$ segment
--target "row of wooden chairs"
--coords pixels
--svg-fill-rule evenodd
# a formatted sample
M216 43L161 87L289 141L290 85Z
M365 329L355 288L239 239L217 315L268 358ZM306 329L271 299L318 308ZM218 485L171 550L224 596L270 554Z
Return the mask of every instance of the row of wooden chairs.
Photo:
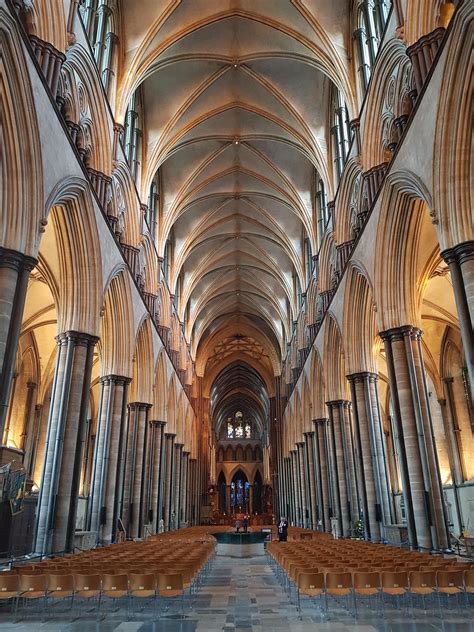
M37 603L45 609L47 602L71 599L71 608L78 599L97 599L99 608L103 598L119 599L127 598L127 610L133 598L148 598L157 601L164 598L181 597L182 609L185 591L196 591L209 569L215 554L215 540L202 530L190 531L184 529L185 533L161 534L139 542L129 541L78 553L52 557L33 564L15 566L8 571L0 573L0 601L10 601L17 612L20 604L26 607L28 603Z
M20 602L41 602L44 611L52 601L63 600L70 600L72 610L75 600L80 599L90 602L96 598L99 611L103 598L115 600L127 598L130 602L132 598L154 600L156 605L157 600L178 597L184 598L185 585L181 574L159 573L147 573L81 574L77 573L67 574L54 574L18 575L1 573L0 578L0 600L11 600L16 612Z
M267 551L274 563L274 567L280 580L291 596L292 585L296 588L298 606L300 610L300 593L309 597L324 597L326 615L328 610L328 597L352 596L354 611L356 613L356 596L396 597L397 603L402 595L420 596L426 611L425 597L437 593L439 601L442 595L450 596L464 594L466 603L468 603L468 594L474 594L474 570L470 564L456 563L451 559L448 564L428 564L420 569L413 569L394 563L398 555L389 556L380 567L373 562L382 561L376 557L372 559L350 558L337 548L334 552L339 558L335 560L326 547L322 550L315 546L307 546L294 543L272 543L267 546ZM346 542L343 548L348 552L351 548L350 543ZM432 557L433 561L444 559ZM405 559L405 555L400 555L401 559ZM410 555L410 551L402 553Z

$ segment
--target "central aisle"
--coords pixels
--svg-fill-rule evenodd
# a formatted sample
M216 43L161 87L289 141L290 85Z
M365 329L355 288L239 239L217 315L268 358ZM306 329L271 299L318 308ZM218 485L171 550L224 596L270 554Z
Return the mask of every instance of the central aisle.
M290 622L296 623L298 619L295 607L290 605L288 598L282 589L265 557L258 557L246 559L221 557L216 557L212 570L195 600L190 618L196 620L198 630L206 630L210 632L216 630L287 630L291 629Z

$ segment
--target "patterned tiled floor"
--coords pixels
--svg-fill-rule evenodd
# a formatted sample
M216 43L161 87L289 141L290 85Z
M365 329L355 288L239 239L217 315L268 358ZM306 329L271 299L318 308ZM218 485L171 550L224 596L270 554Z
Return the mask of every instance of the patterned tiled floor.
M4 607L0 608L0 632L8 630L19 632L35 630L70 632L216 632L304 632L309 631L326 632L474 632L474 625L466 607L442 609L442 618L436 600L427 615L419 607L412 612L401 612L389 607L377 614L375 606L359 605L357 620L341 606L331 601L329 619L325 618L316 605L303 601L303 615L300 619L296 608L282 588L265 558L235 559L217 557L212 570L198 594L184 605L184 618L181 618L179 604L174 604L159 618L154 612L153 607L146 607L142 613L132 612L128 618L125 605L114 610L109 603L99 618L95 612L81 610L80 617L74 620L70 613L48 610L46 620L30 612L15 625Z

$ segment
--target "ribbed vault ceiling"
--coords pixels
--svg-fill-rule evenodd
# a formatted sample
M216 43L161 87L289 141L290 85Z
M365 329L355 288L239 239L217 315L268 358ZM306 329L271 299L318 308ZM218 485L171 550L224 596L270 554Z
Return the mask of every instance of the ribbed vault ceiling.
M120 91L119 114L123 118L129 98L138 85L142 88L145 124L145 159L142 196L144 200L157 169L160 175L160 229L158 249L162 255L168 239L174 244L169 287L174 294L179 277L183 281L178 308L181 322L186 320L186 332L200 375L240 359L265 374L278 376L297 311L297 284L304 290L306 283L304 240L309 239L313 253L317 251L314 215L314 174L316 168L325 180L332 195L328 174L329 98L332 82L341 89L350 109L354 101L348 85L347 54L349 19L349 0L177 0L168 3L154 0L131 1L122 1L127 73Z

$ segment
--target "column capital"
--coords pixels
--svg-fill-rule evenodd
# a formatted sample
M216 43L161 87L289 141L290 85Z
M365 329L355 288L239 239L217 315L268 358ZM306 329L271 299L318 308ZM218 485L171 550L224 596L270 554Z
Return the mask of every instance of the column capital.
M359 372L347 375L346 376L349 382L365 382L366 380L375 382L378 381L378 374L368 371Z
M340 406L347 407L351 406L351 402L348 400L343 399L339 399L337 400L333 400L325 402L328 407L331 408L339 408Z
M323 425L327 423L328 423L329 419L325 417L323 418L319 418L313 419L313 423L317 425Z
M155 420L150 420L150 424L153 424L154 426L165 427L166 423L165 421Z
M0 247L0 267L8 267L18 271L21 269L30 271L37 265L37 259L14 250L2 247Z
M69 330L58 334L55 338L58 344L58 345L65 344L70 340L74 342L78 346L95 346L99 339L98 337L87 333Z
M176 434L174 433L165 433L165 437L171 439L175 438L176 436Z
M138 402L131 402L129 403L128 404L128 408L130 409L134 408L133 409L139 408L137 409L149 409L153 406L152 405L148 403Z
M453 383L454 379L455 378L451 377L447 376L449 377L443 377L442 380L445 384L449 384Z
M300 441L296 443L297 447L302 447L300 448L304 447L305 443L304 445L304 442Z
M456 245L441 252L441 256L448 265L455 262L461 264L468 260L474 260L474 241L468 241Z
M418 339L422 337L423 331L419 328L415 326L411 325L406 325L398 327L392 328L379 332L379 335L384 342L388 340L388 341L393 342L398 340L402 340L408 336L413 339Z
M99 382L101 383L110 382L123 383L124 385L130 383L132 378L127 377L114 374L111 374L100 377Z
M310 437L314 436L314 431L307 431L303 433L305 437ZM313 422L314 424L314 419Z

